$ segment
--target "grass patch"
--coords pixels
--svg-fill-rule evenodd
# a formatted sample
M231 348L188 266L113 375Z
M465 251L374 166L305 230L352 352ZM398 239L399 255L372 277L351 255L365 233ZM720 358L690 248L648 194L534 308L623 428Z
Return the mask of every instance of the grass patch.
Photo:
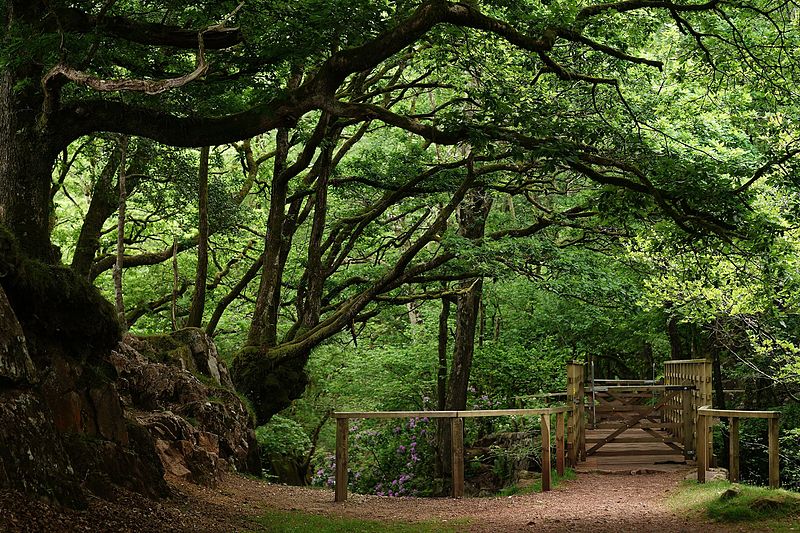
M468 521L462 520L446 522L419 522L412 523L386 522L375 520L366 520L318 515L300 512L276 511L270 511L266 514L253 519L259 526L254 531L263 532L286 533L303 533L308 532L321 533L449 533L463 531Z
M522 495L542 492L541 483L540 479L528 486L520 487L514 485L502 489L498 494L498 496L503 496ZM566 468L563 476L559 476L555 470L552 470L551 475L551 482L552 488L556 488L562 482L568 480L573 480L577 477L573 469Z
M687 510L701 513L710 519L721 522L736 523L758 522L760 526L768 527L777 531L800 531L800 494L780 489L771 489L731 483L726 481L719 481L702 484L692 481L684 483L679 492L670 497L670 505L681 512Z

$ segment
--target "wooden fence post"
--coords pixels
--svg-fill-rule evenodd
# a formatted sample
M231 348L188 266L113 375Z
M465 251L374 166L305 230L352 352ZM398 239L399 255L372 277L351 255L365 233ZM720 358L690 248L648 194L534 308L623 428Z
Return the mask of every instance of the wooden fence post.
M348 448L349 418L337 418L336 441L336 459L335 482L335 502L343 502L347 500L348 480Z
M567 363L567 402L571 409L567 431L569 462L570 466L576 467L579 460L585 460L584 409L584 365L580 363Z
M540 415L541 421L542 455L541 453L542 461L542 492L551 491L551 452L550 448L551 444L551 422L549 413Z
M779 429L778 418L771 418L768 420L769 438L768 442L769 452L769 484L771 488L777 488L780 486L779 471Z
M452 496L455 498L461 498L464 494L464 459L463 436L463 418L456 417L451 419L451 446L452 468Z
M565 461L564 452L564 419L565 415L562 411L556 414L556 469L559 476L563 476L564 474Z
M693 391L688 388L682 391L682 404L681 408L682 414L682 420L683 424L682 428L684 447L684 458L688 458L694 447L695 415L692 405L692 401Z
M697 440L696 448L697 454L697 479L698 483L705 483L706 479L706 471L708 468L708 448L707 444L708 428L708 417L698 413L697 426L697 432L696 436Z
M729 418L729 479L733 484L739 481L740 474L739 453L739 420L736 416Z

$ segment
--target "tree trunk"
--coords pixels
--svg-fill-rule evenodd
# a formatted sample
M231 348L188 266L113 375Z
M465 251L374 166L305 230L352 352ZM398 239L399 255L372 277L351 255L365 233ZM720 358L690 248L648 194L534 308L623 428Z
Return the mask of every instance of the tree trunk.
M481 277L462 281L460 294L457 299L456 322L456 333L454 345L453 359L448 386L447 409L461 410L466 408L467 389L474 351L476 328L478 323L483 281ZM491 203L490 199L485 191L473 191L465 201L459 213L459 234L472 240L480 239L484 237L486 220Z
M92 189L91 200L82 224L71 265L71 269L80 276L93 279L92 268L99 246L100 238L104 224L113 214L117 208L118 196L113 180L119 169L120 159L120 146L116 144ZM126 179L126 191L129 199L140 181L151 152L145 148L149 143L138 138L135 151L126 157L129 162L128 167L125 171Z
M29 256L50 263L57 263L60 258L60 252L50 244L51 216L50 187L52 166L59 152L59 147L38 132L36 110L41 108L41 102L34 91L24 88L31 84L37 88L41 72L22 72L4 68L0 73L0 223L6 226L16 238L22 251Z
M667 333L670 344L670 356L672 360L678 360L682 359L682 352L683 354L681 339L678 327L677 317L673 316L669 316L667 322Z
M461 291L457 298L456 311L456 329L452 363L450 371L445 410L466 410L467 391L474 352L476 331L479 319L479 311L482 294L482 278L466 279L460 283ZM484 237L486 220L491 203L490 199L485 191L478 190L470 192L459 210L459 234L469 239L476 240ZM449 425L439 426L438 447L442 452L443 474L448 475L452 472L451 456L447 453L451 446L451 436Z
M202 147L200 153L198 177L199 215L199 235L197 257L197 266L194 291L188 317L186 323L186 327L201 327L204 309L208 266L208 243L209 235L208 212L208 182L209 160L209 147Z
M129 140L127 136L123 136L120 143L121 151L121 159L118 182L119 188L119 199L117 233L116 261L113 273L117 316L123 330L127 330L123 293L122 279L123 275L124 251L125 223L127 195L125 167L125 163L128 143Z
M445 410L447 390L447 371L448 365L447 357L449 334L449 321L451 301L446 297L442 299L442 309L439 317L438 338L438 356L437 379L437 410Z
M288 191L288 181L284 175L289 146L289 130L281 127L276 134L276 152L270 196L270 205L265 242L264 260L256 304L248 336L248 345L271 347L277 345L277 325L281 291L280 285L283 275L283 265L281 259L281 253L283 241L283 228L286 217L285 208Z

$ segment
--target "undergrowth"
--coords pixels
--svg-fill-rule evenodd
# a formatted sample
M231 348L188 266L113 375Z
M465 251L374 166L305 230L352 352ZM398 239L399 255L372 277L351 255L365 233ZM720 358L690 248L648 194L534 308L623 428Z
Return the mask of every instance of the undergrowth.
M687 482L682 486L680 491L671 497L670 503L677 510L698 512L713 520L728 523L757 523L761 527L767 527L777 531L800 531L800 494L782 489L772 489L731 483L726 481L718 481L702 484Z

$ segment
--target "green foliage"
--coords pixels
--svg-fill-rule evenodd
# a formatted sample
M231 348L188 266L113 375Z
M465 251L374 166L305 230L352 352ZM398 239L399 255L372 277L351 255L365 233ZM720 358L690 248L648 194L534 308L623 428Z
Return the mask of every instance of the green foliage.
M350 426L350 450L348 456L348 482L350 490L360 493L394 497L405 496L424 496L433 494L433 482L432 475L434 471L436 421L427 417L414 417L409 419L398 419L387 422L364 420ZM315 486L334 486L335 458L328 454L316 468L312 481Z
M286 417L276 415L266 424L256 428L256 439L264 459L263 463L268 464L269 455L283 456L302 460L311 448L311 441L300 424Z

